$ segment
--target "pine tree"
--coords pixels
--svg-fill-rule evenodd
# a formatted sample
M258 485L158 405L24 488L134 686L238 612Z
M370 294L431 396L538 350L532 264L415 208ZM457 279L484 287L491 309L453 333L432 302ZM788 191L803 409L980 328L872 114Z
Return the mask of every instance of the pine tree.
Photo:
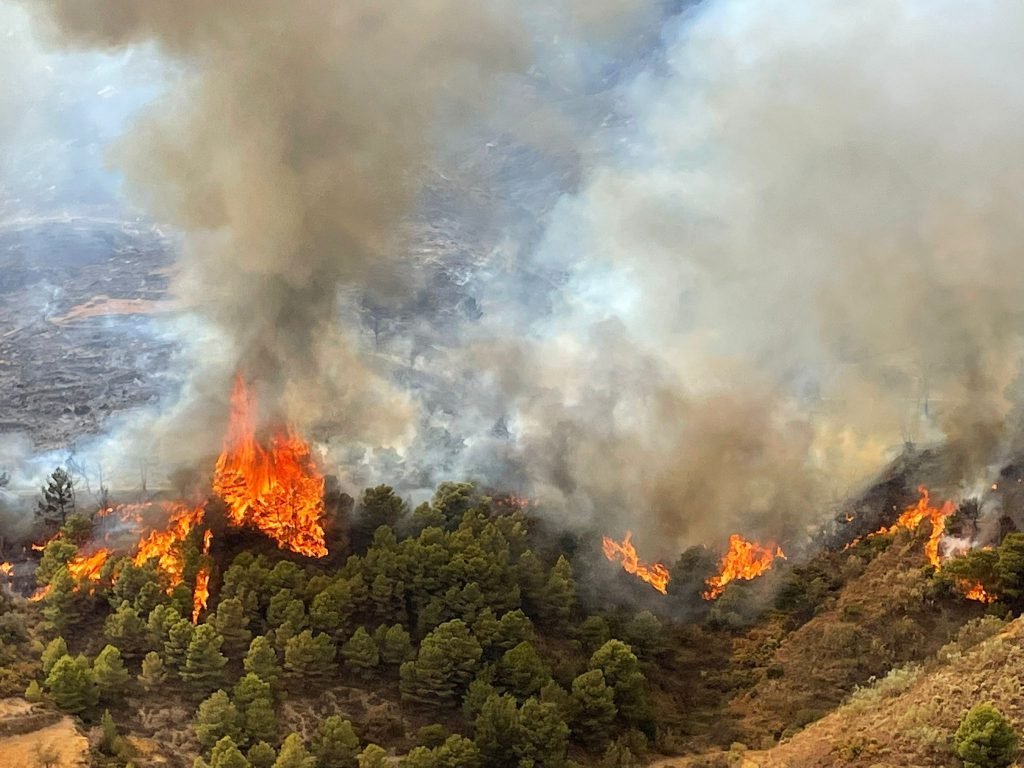
M168 637L164 645L164 660L167 666L180 672L184 670L187 654L194 635L194 627L187 619L179 618L168 626Z
M494 644L494 653L504 653L522 642L532 641L535 632L531 620L519 609L505 613L500 617L498 637Z
M115 612L109 615L104 624L104 634L108 642L118 647L127 655L134 657L142 651L147 641L147 632L146 625L142 620L132 604L126 601L121 603Z
M41 497L38 502L36 516L44 523L51 526L61 526L65 524L68 516L74 509L74 497L73 482L69 472L58 466L47 479L47 485L41 488Z
M316 758L309 754L301 738L298 734L293 733L288 735L282 744L278 757L273 768L316 768Z
M66 642L63 637L59 636L49 642L44 649L41 656L42 670L44 676L48 675L57 661L68 655L68 647Z
M203 695L215 689L223 679L223 672L228 659L220 652L223 640L213 627L207 624L202 624L196 628L188 648L184 667L181 672L181 677L184 682L188 683L196 694Z
M273 742L277 740L278 734L278 720L271 700L267 698L254 701L245 709L243 727L244 731L248 738L249 742Z
M233 701L242 718L245 732L251 742L263 741L274 742L277 736L277 720L273 705L270 685L252 673L247 673L235 686L233 693Z
M341 648L341 654L346 664L361 677L367 679L371 677L380 663L380 658L377 646L373 639L364 627L360 626L353 635Z
M478 643L461 620L452 620L441 625L424 638L415 661L404 663L401 668L401 687L402 697L407 700L441 706L454 706L458 701L478 670L482 651Z
M413 658L415 653L409 632L400 624L395 624L385 630L379 643L380 649L380 659L385 664L397 666Z
M77 592L75 583L67 567L62 566L58 568L51 578L49 584L49 589L44 599L42 613L51 626L60 631L64 631L76 623L80 617L79 611L81 600Z
M475 721L483 707L484 703L492 697L500 694L493 684L493 668L487 668L470 683L462 703L462 714L465 721L471 723Z
M264 681L273 686L280 676L281 670L276 651L265 636L257 636L251 642L244 661L244 667L246 671L254 674Z
M451 735L442 746L434 750L437 761L436 765L445 768L491 768L486 766L474 742L464 737L457 735Z
M93 673L87 659L83 656L72 657L67 655L57 661L47 677L45 685L50 692L56 705L61 709L72 714L80 714L98 703L98 694Z
M123 698L129 679L129 674L124 664L120 651L112 645L106 645L101 651L93 663L93 674L101 699L107 701L117 701Z
M163 660L159 654L155 652L149 652L143 659L140 673L138 679L145 691L152 692L160 689L167 679L167 675L164 665Z
M289 640L286 645L285 656L285 669L293 678L319 680L328 677L332 672L335 649L329 637L322 633L315 635L309 630L305 630Z
M374 744L368 744L358 756L358 768L389 768L390 764L387 757L387 753L381 746Z
M166 604L161 604L154 607L148 615L146 624L149 647L156 650L162 650L169 637L170 628L182 617L173 606Z
M236 744L240 737L241 717L237 709L223 690L218 690L201 703L197 710L193 727L199 743L206 748L210 748L224 737L230 737Z
M572 730L575 737L583 744L594 749L603 747L608 740L608 733L615 720L617 713L614 701L614 691L605 683L604 676L599 668L582 674L573 680L570 702L570 707L572 714Z
M532 696L538 695L543 686L551 679L550 672L529 642L522 642L504 654L496 665L496 684L513 695L521 702Z
M210 768L251 768L250 762L244 757L233 739L229 736L224 736L216 742L212 750L209 764Z
M489 768L516 768L518 761L517 753L522 736L517 705L515 699L508 695L493 695L485 702L475 722L475 744Z
M519 712L519 721L521 729L521 737L516 751L521 765L543 766L545 768L564 768L567 763L568 742L570 730L556 705L542 702L532 697L524 703Z
M352 550L358 553L364 552L369 545L377 529L381 526L388 526L393 529L408 512L408 508L404 501L386 484L364 490L356 519L352 527Z
M327 717L320 723L313 741L313 753L316 758L317 768L357 768L357 756L359 752L359 741L350 722L336 715Z
M238 658L247 651L253 634L248 629L249 621L242 601L237 598L227 598L220 601L215 613L210 617L209 621L224 638L224 651L230 658Z
M327 633L337 638L346 634L351 624L351 618L355 610L355 597L352 586L347 580L339 580L334 583L315 596L311 604L309 616L312 630Z
M101 720L101 738L99 744L100 751L105 754L111 756L115 756L121 754L124 750L124 741L118 734L116 725L109 711L105 710Z
M50 540L45 546L35 574L36 582L40 587L44 587L52 581L53 577L59 569L66 566L70 559L77 554L77 546L59 537Z
M647 681L640 668L637 658L626 643L612 638L592 654L589 664L589 669L602 671L606 683L614 692L614 698L619 717L631 725L645 724L650 718L650 711L647 693Z
M247 759L253 768L273 768L273 765L277 758L277 754L273 747L267 742L260 742L253 745L249 750L247 754Z
M532 550L527 549L520 556L515 566L516 579L520 587L521 597L524 609L528 615L539 618L541 608L544 602L544 590L545 582L544 569L540 560Z
M575 605L576 588L572 573L571 566L565 556L560 556L553 568L544 588L540 614L543 621L552 628L564 628L567 624Z

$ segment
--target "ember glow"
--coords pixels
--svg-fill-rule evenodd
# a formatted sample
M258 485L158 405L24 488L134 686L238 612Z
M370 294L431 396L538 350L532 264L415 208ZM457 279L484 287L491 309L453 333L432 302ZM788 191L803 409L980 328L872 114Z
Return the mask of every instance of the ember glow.
M706 583L707 589L701 596L706 600L713 600L719 597L729 582L736 580L752 580L769 570L776 558L786 559L781 548L766 546L745 539L738 534L733 534L729 540L729 548L720 563L720 573L708 579Z
M621 544L607 537L603 537L603 552L607 559L613 562L620 561L624 570L647 583L662 594L667 594L667 586L670 580L669 569L661 563L649 565L640 562L637 552L631 542L632 532L628 530Z
M227 503L229 520L233 525L253 527L276 541L280 547L311 557L324 557L327 552L322 524L324 479L314 466L308 444L290 429L280 429L271 436L266 448L256 438L255 402L240 376L236 381L231 400L231 419L223 450L217 462L213 484L214 491Z
M929 563L938 568L941 562L939 550L940 541L945 531L947 519L955 512L955 505L950 501L945 502L941 507L934 507L931 503L929 490L923 486L919 486L918 491L920 495L919 500L904 511L893 526L881 529L869 536L890 535L902 528L913 532L927 519L931 524L931 532L925 546L925 552Z

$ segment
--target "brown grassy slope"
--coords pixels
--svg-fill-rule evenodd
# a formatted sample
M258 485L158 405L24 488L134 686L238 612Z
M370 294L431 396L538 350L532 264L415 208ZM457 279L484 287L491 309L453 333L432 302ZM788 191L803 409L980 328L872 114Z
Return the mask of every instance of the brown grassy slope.
M1018 619L992 638L970 647L979 627L965 627L965 639L949 645L924 667L898 670L869 689L856 692L849 703L778 747L763 753L748 753L747 760L759 768L814 768L837 765L856 766L960 766L950 749L950 739L966 711L979 702L991 702L1021 731L1024 727L1024 620Z
M787 634L779 623L773 633L770 624L762 625L736 642L735 661L741 666L746 658L757 659L753 686L735 698L731 705L746 744L759 747L778 737L792 733L835 708L856 687L884 674L895 665L926 659L948 641L965 621L984 612L981 606L954 598L936 598L924 561L920 537L899 533L889 548L868 562L855 552L830 555L836 567L844 570L846 585L818 609L817 616Z

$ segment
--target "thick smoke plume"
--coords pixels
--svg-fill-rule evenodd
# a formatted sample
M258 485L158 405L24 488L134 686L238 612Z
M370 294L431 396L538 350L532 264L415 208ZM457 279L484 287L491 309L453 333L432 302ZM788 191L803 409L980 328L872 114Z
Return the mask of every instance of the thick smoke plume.
M217 362L193 361L202 368L186 413L176 414L172 430L191 435L189 451L215 446L193 443L218 436L210 424L223 422L228 379L237 368L260 386L274 416L304 424L341 414L348 434L393 440L405 427L407 404L363 364L337 327L339 292L348 284L383 295L407 288L409 269L399 236L436 138L489 108L496 74L521 66L527 39L518 20L501 5L428 0L401 3L255 0L188 0L184 2L27 0L60 39L83 47L114 48L152 42L181 69L170 91L140 119L116 153L130 185L158 220L169 222L187 236L173 290L219 334L201 353Z
M941 3L918 0L712 0L676 15L642 56L614 62L616 32L641 46L664 4L633 1L559 6L423 0L399 3L250 0L147 1L27 0L65 41L100 48L154 42L182 67L172 93L149 112L119 151L121 163L156 215L188 235L175 289L216 331L197 356L186 413L173 413L172 432L216 441L229 376L241 365L283 415L306 425L326 420L346 425L341 436L383 445L407 438L403 461L423 483L460 473L529 492L565 519L639 530L638 545L663 543L665 557L695 541L722 541L731 530L788 540L909 442L948 440L958 456L958 482L973 484L1014 446L1021 340L1024 155L1017 149L1024 122L1022 9L1013 3ZM540 236L519 236L530 227L509 220L504 242L462 281L479 315L447 324L424 319L379 346L393 360L407 355L402 377L383 377L385 365L338 330L339 293L347 287L382 299L404 293L412 279L401 227L419 204L426 169L436 150L488 125L504 76L527 70L553 86L529 92L533 136L558 137L547 150L557 156L575 139L575 155L560 199L543 212ZM573 48L535 35L553 20L591 44ZM428 437L437 433L455 446L442 463ZM405 392L398 380L431 382Z

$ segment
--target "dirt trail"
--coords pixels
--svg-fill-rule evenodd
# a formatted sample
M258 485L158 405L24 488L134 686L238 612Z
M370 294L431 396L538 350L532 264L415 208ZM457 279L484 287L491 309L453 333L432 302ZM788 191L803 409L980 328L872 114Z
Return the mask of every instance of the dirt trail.
M17 766L21 768L47 768L45 759L47 751L57 761L49 763L54 768L86 768L89 764L87 739L79 732L72 718L46 711L21 699L2 699L0 703L0 734L9 734L0 736L0 754L4 766Z

